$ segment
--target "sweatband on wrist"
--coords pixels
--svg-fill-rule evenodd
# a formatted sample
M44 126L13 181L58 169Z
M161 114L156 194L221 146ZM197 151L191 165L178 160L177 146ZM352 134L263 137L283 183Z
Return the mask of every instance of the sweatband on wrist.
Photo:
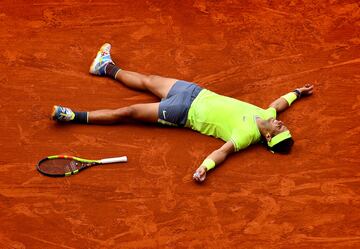
M287 94L282 96L288 103L290 107L291 103L293 103L297 98L297 97L296 93L292 92L291 92Z
M206 167L206 168L208 171L215 167L216 164L212 159L206 158L201 165Z
M296 92L294 93L298 96L296 97L299 98L301 97L301 91L298 89L296 89L292 92Z

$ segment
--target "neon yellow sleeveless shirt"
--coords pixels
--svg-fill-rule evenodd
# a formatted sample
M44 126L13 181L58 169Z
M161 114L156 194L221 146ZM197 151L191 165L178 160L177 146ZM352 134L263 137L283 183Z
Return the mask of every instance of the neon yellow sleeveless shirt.
M193 102L189 110L186 126L203 134L213 136L221 139L225 141L232 141L236 152L247 147L252 144L259 142L261 136L254 118L257 116L263 119L276 118L276 110L273 108L263 109L248 103L244 102L228 97L220 95L208 90L204 89L198 95Z

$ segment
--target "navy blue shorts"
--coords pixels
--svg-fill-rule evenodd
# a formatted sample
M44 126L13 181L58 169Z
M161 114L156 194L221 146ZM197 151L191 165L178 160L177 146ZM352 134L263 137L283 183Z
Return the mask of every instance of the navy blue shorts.
M191 105L194 100L198 95L203 88L202 88L195 84L190 82L179 80L173 85L165 99L162 99L159 105L158 116L158 122L164 124L176 126L185 126L187 119L189 110Z

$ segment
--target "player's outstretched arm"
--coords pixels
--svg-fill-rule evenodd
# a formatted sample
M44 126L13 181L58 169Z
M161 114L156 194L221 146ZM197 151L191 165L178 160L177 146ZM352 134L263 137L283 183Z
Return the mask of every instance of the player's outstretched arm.
M271 103L269 107L271 107L275 108L277 113L283 112L285 110L290 106L292 102L299 98L304 96L308 96L312 94L314 86L310 84L306 84L305 86L298 88L295 90L294 91L282 96L273 102Z
M201 165L196 171L193 176L193 180L200 182L204 181L206 177L206 172L213 168L217 165L221 163L226 159L228 155L234 152L234 146L232 142L228 140L223 146L218 149L214 151L205 159Z

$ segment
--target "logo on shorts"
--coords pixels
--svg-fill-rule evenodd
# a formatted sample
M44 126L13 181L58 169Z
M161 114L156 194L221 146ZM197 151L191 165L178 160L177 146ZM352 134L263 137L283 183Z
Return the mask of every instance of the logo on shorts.
M163 110L163 117L166 121L166 110Z

